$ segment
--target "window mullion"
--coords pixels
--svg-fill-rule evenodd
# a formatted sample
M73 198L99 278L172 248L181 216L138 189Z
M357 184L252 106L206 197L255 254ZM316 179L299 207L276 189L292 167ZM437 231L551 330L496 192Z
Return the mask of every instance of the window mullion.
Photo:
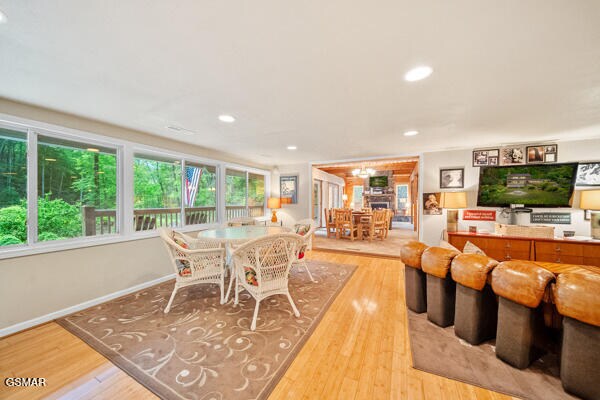
M181 218L181 227L186 226L186 219L185 212L187 193L187 183L186 164L186 160L182 158L180 163L181 167L181 192L180 196ZM193 207L193 204L188 204L189 207ZM200 185L200 182L197 183Z
M27 242L30 246L37 241L38 227L38 218L37 201L38 197L37 178L38 174L37 167L38 163L37 140L37 133L30 129L28 129L27 134Z
M121 233L126 236L130 236L135 232L134 227L134 215L133 211L134 207L134 173L133 150L131 146L125 146L123 150L122 163L122 173L123 179L121 223L122 229Z

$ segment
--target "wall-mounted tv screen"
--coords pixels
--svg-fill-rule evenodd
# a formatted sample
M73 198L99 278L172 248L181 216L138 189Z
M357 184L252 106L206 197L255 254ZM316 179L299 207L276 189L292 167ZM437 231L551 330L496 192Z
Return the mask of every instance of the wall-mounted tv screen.
M369 184L370 187L380 188L384 188L388 186L388 177L386 176L372 176L374 177L370 177Z
M478 197L477 206L506 207L512 204L522 204L529 207L571 207L571 201L578 164L574 163L560 164L529 165L496 167L482 167L480 171Z

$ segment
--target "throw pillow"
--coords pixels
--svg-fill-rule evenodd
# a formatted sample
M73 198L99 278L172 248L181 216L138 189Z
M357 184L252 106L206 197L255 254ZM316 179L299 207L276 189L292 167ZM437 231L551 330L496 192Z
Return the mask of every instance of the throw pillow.
M257 275L255 269L251 267L246 266L245 265L244 270L246 281L247 283L254 286L258 286L259 285L255 275Z
M183 277L190 276L192 271L191 270L190 262L187 260L179 259L175 260L178 271L178 274Z
M185 249L189 249L189 245L182 236L174 232L173 235L173 240L176 244Z
M460 250L448 242L444 240L441 240L440 243L439 247L446 249L455 251L460 252Z
M464 247L463 252L467 254L475 254L486 255L485 252L475 245L469 241L468 240Z
M303 236L307 234L309 232L310 228L310 224L297 224L294 226L295 232L295 233L301 236Z

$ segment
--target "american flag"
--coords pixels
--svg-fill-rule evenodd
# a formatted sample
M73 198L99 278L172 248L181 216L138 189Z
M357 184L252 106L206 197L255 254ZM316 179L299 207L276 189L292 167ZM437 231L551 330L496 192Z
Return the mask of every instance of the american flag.
M202 168L186 166L186 206L191 207L193 206L198 189L199 181L202 174Z

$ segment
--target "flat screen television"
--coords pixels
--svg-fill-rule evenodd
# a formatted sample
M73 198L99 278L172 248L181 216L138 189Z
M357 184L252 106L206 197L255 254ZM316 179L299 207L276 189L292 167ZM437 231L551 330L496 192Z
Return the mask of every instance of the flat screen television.
M369 185L370 187L381 188L387 188L388 186L388 177L386 176L371 176L369 180Z
M551 164L529 165L494 167L482 167L480 171L478 197L477 205L491 207L507 207L511 204L522 204L527 207L571 207L571 198L574 188L578 163L566 163L564 164Z

